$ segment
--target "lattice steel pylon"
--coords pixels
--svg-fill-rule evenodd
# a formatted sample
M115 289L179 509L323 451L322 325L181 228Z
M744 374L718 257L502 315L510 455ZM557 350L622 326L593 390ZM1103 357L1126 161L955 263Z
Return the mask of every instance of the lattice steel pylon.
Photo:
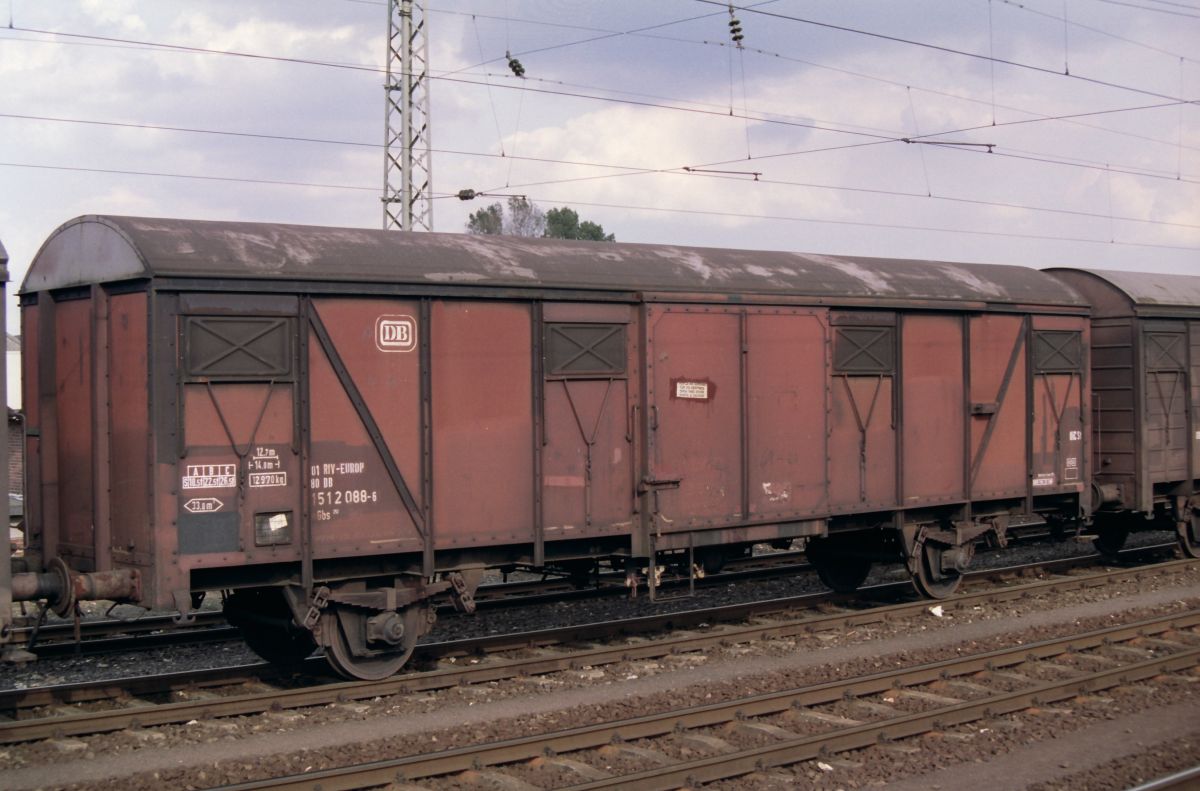
M432 203L432 165L430 145L430 104L425 0L388 0L387 69L385 87L385 143L383 209L383 229L433 230Z

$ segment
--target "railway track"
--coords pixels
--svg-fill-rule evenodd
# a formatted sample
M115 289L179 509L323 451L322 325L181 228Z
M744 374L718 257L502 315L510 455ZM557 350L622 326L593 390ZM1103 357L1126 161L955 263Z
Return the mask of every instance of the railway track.
M690 787L905 739L984 719L991 719L1085 695L1200 666L1200 609L1184 613L933 663L887 671L868 676L728 700L719 703L560 730L526 737L231 786L230 791L364 788L466 773L491 774L498 770L517 783L548 769L574 777L575 783L554 786L579 791L605 789L670 789ZM843 713L848 701L867 714L850 718ZM643 768L619 772L608 770L614 763ZM1040 680L1050 665L1058 679ZM504 780L494 776L487 779L497 788ZM690 759L679 756L700 752L703 756ZM1037 675L1021 670L1037 665Z
M14 643L30 650L40 659L68 656L88 656L148 650L172 646L235 641L242 639L236 628L228 625L220 611L203 610L195 613L195 623L185 626L177 625L173 615L150 614L130 619L107 618L80 622L78 631L72 621L57 621L36 627L27 625L14 627ZM609 573L594 578L588 587L581 588L560 577L484 584L476 592L476 606L482 610L504 607L627 595L623 573ZM725 570L696 580L697 587L704 588L742 581L771 579L812 572L803 551L780 551L729 560ZM1131 560L1174 549L1175 543L1162 543L1124 551L1121 557ZM663 589L669 591L687 587L688 580L669 576L663 583ZM1082 565L1095 563L1101 556L1092 554L1055 562Z
M147 615L130 619L107 618L81 621L77 632L74 622L61 620L36 626L25 625L14 628L15 643L31 651L39 658L79 655L98 655L182 645L241 640L237 628L228 625L221 610L203 610L195 613L195 622L186 626L177 625L173 615ZM476 607L481 610L601 597L627 595L624 573L606 573L593 578L586 587L580 587L563 576L484 584L475 592ZM729 560L727 570L695 580L698 587L716 586L739 581L776 578L812 571L802 551L785 551ZM667 577L662 588L669 590L687 586L687 580ZM448 605L443 609L453 612L453 607Z
M0 743L13 743L62 736L75 736L206 719L244 715L426 691L638 659L648 659L713 647L886 622L924 612L931 604L923 600L880 606L829 595L811 595L639 618L419 646L416 662L435 669L408 673L377 682L330 682L317 674L284 680L289 689L263 688L271 672L262 665L137 679L0 692L0 709L16 718L0 724ZM1197 561L1185 560L1011 585L1029 569L1013 568L975 573L969 580L980 588L939 604L947 611L1090 587L1193 567ZM68 705L117 699L117 709L63 712ZM814 608L836 599L844 605L859 604L867 609L839 609L834 613L814 614ZM893 596L908 582L867 588L866 595ZM171 700L173 692L207 689L202 700ZM683 629L695 630L649 640L643 636ZM476 663L437 662L464 656L476 658ZM578 645L592 640L609 642L603 645ZM614 635L634 638L614 644Z

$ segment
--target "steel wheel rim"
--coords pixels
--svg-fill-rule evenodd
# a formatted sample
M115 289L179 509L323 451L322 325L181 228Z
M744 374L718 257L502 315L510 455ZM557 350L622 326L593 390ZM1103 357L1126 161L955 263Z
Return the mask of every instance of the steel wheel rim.
M913 576L914 587L924 596L933 599L943 599L951 596L958 590L962 580L962 575L957 572L942 572L942 579L936 579L933 570L935 563L940 566L941 554L942 550L926 542L922 546L916 572Z
M1191 519L1181 525L1178 537L1180 548L1185 557L1200 558L1200 511L1193 511Z
M398 652L382 654L375 657L357 657L353 655L340 621L335 612L330 612L323 616L322 631L324 635L328 635L323 641L326 658L333 670L343 677L353 680L376 681L390 677L401 669L413 651L412 647Z

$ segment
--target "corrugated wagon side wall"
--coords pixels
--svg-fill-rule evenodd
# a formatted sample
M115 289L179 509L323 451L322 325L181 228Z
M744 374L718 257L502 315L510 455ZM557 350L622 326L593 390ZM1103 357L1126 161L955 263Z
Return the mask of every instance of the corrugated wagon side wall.
M77 571L103 570L125 565L150 566L148 507L148 439L153 433L147 419L149 341L146 293L95 286L59 295L43 292L23 298L22 327L25 338L23 360L23 398L26 410L26 523L29 567L39 571L53 557L60 557Z
M149 421L150 391L149 387L151 335L149 329L149 299L145 291L111 295L108 299L107 342L107 418L109 434L107 455L108 545L112 566L132 565L146 571L152 562L150 450L154 431Z
M41 498L41 414L38 396L39 364L41 359L38 314L40 307L36 301L22 298L21 305L22 359L22 402L25 415L26 432L25 437L24 525L25 533L25 557L30 567L40 565L41 549L43 545L43 510Z

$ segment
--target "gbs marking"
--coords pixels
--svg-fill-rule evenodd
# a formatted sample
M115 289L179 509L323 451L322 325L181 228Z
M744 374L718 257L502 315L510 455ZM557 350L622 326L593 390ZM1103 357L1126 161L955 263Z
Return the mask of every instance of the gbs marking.
M409 352L416 348L416 323L413 317L406 315L383 315L378 318L376 324L376 343L378 350L386 352Z

